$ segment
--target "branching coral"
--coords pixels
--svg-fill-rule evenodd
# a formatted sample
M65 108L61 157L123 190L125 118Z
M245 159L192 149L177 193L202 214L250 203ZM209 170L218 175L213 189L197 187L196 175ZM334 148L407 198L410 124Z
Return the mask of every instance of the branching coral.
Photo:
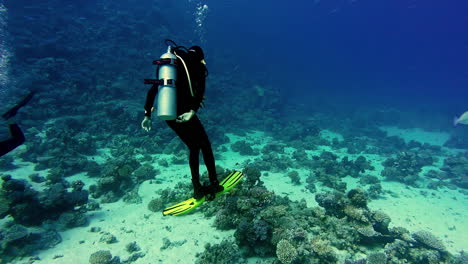
M298 254L296 248L287 240L282 239L284 240L280 240L276 246L276 255L282 264L289 264L291 263L297 258Z

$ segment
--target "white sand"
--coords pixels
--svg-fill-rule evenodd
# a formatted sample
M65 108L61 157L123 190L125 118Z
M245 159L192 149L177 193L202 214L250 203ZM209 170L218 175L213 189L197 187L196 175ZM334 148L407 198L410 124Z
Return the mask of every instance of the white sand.
M167 188L172 188L180 181L189 182L189 165L175 165L168 168L160 168L161 174L157 176L161 184L146 182L141 185L139 193L143 200L142 204L127 204L121 201L110 204L101 204L102 210L90 213L91 224L87 227L75 228L61 233L63 241L53 249L42 251L37 254L41 260L34 263L61 264L74 263L88 263L89 256L98 250L110 250L113 255L119 255L122 261L130 255L125 249L125 245L135 240L146 256L134 262L135 264L174 263L194 263L196 253L203 251L206 243L217 244L224 238L232 237L234 231L218 231L212 225L214 219L206 219L198 212L178 217L164 217L160 214L149 211L146 206L151 199L158 197L157 191ZM384 199L372 201L369 205L371 209L385 211L392 219L392 226L402 226L412 231L427 230L442 239L449 250L453 253L468 249L467 197L456 191L445 189L438 191L411 188L399 183L382 181L383 190L391 190L395 195L386 194ZM262 179L269 189L280 195L286 195L293 200L306 199L309 206L316 206L314 195L305 189L305 181L310 172L305 169L298 169L302 184L298 186L293 185L285 173L270 173ZM229 152L221 153L221 159L217 161L218 165L232 169L240 169L240 164L247 160L255 160L256 156L242 156L231 151L228 143ZM267 142L274 142L272 138L265 137L262 132L254 132L245 137L229 135L232 144L237 140L247 140L254 148L261 149ZM91 227L100 227L103 232L108 232L117 237L118 242L114 244L99 243L102 234L89 232ZM19 163L24 167L10 172L14 178L25 178L32 173L32 163ZM375 155L365 155L378 170L368 173L380 177L381 163L385 159ZM67 178L68 180L82 179L88 186L96 180L87 178L82 174ZM180 246L161 250L163 237ZM324 130L320 135L328 139L341 136ZM358 179L345 178L349 188L356 187ZM323 149L333 151L327 146L315 151L307 151L308 155L319 155ZM357 155L348 155L342 150L332 152L340 156L346 155L354 159ZM287 147L285 155L289 155L295 150ZM317 183L318 191L327 190ZM442 143L444 139L430 141ZM14 263L27 263L26 259ZM206 169L201 165L201 173ZM64 256L54 259L56 255ZM415 141L420 137L414 136ZM421 191L428 191L425 195ZM45 176L46 172L40 172Z

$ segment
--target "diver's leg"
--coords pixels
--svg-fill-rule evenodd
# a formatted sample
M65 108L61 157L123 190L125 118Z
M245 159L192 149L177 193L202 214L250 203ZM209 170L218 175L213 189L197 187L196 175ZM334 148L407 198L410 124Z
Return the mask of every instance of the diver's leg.
M191 172L192 178L192 183L194 187L194 198L198 200L204 196L204 191L200 181L199 166L199 158L200 148L198 147L191 147L193 148L189 148L190 153L189 156L189 164Z
M219 185L219 182L217 178L215 162L214 156L210 142L207 134L200 120L195 116L188 122L192 122L193 131L194 131L197 138L197 142L201 145L200 146L203 156L205 165L208 171L209 178L210 182L210 187L209 185L207 192L211 195L209 195L208 199L215 199L214 194L219 192L223 190L223 187Z
M186 123L178 123L174 121L167 121L166 123L169 125L189 149L189 164L191 172L192 182L194 189L194 198L199 199L203 197L204 193L203 188L200 182L199 165L199 156L200 148L195 139L191 126Z
M25 138L23 133L20 128L16 123L12 123L14 124L9 124L9 129L11 134L11 138L8 139L0 142L0 156L2 156L11 151L17 147L25 142Z
M194 116L190 121L192 124L192 130L197 139L196 139L201 149L205 165L207 169L209 176L210 182L217 182L216 168L215 164L215 160L210 141L206 132L201 122L197 116Z

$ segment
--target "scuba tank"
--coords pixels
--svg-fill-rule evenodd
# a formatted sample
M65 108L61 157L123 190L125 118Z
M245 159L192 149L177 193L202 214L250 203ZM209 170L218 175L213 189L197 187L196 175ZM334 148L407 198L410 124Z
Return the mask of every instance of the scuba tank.
M176 53L182 50L189 51L185 47L176 45L172 40L166 40L165 42L168 47L167 52L161 55L160 60L153 60L153 65L158 65L156 72L157 79L144 79L144 84L152 84L154 88L157 84L158 89L157 96L158 94L157 103L157 115L159 119L166 120L175 120L177 117L177 90L176 86L177 74L177 66L182 65L187 76L190 92L193 98L195 96L188 68L183 58ZM154 96L150 104L152 105L147 108L152 107L154 98ZM146 111L150 111L145 107Z
M166 120L175 120L177 117L177 98L176 87L177 73L176 62L177 58L175 54L172 53L172 47L168 45L168 49L166 53L162 54L160 60L157 61L158 66L158 74L157 74L159 81L158 91L157 106L157 115L159 119Z

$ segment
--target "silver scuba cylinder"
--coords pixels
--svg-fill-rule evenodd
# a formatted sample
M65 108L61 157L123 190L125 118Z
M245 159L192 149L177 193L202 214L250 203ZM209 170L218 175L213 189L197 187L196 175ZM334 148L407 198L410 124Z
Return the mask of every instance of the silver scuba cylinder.
M175 62L177 58L176 55L171 52L171 46L169 46L167 52L161 55L161 61L167 61L167 63L162 63L159 67L158 75L159 83L158 90L157 111L157 115L159 119L166 120L175 120L177 117L177 97L176 88L177 70Z

